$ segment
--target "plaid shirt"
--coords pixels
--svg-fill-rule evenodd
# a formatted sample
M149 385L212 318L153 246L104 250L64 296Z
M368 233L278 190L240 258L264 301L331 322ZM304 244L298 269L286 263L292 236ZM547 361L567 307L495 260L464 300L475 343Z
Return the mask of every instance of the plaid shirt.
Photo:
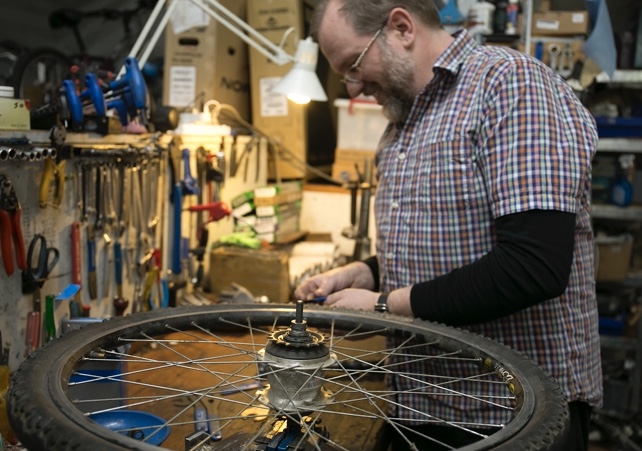
M570 401L581 400L596 406L601 404L602 382L593 260L593 238L590 214L591 162L598 141L594 121L565 82L544 65L530 57L503 47L479 46L466 31L461 31L434 65L434 78L416 98L407 122L397 127L390 124L377 153L378 186L375 201L377 229L377 252L383 293L433 278L478 260L492 249L495 243L493 220L504 215L538 209L572 212L577 215L573 266L567 291L561 296L501 319L471 326L467 329L505 344L528 355L555 377ZM435 399L408 394L415 384L410 380L396 377L394 389L402 391L400 403L414 402L415 409L448 418L476 417L477 406L464 397ZM408 364L406 369L415 373L429 374L438 369ZM417 417L411 411L398 412L401 417ZM485 420L505 420L481 412ZM445 372L464 371L460 368L451 368Z

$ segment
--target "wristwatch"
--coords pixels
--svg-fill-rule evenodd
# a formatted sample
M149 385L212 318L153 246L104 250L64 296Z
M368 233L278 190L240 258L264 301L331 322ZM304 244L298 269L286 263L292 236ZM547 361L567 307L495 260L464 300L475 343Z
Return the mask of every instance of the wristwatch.
M378 299L376 305L375 303L374 309L375 311L384 313L388 311L388 303L387 305L388 298L388 294L381 294Z

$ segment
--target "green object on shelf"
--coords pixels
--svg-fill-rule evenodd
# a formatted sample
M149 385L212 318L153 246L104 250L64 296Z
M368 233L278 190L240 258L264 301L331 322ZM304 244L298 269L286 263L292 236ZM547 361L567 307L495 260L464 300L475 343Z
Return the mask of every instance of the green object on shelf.
M45 298L45 324L46 334L45 338L46 342L52 341L56 336L56 330L54 314L54 306L55 296L51 295L47 295Z
M262 240L256 237L256 234L253 232L237 232L221 236L218 242L215 246L222 245L233 245L253 249L258 249L262 247Z

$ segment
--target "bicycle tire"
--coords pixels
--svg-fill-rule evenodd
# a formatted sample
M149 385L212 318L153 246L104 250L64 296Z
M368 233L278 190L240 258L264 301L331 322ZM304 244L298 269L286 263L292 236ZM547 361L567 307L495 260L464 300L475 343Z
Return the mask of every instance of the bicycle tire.
M55 49L42 47L28 51L19 57L13 70L12 83L17 98L30 100L32 111L40 107L57 102L58 91L62 85L62 81L71 77L72 60L65 54Z
M152 337L164 331L200 328L217 331L227 330L231 324L246 324L251 320L251 329L288 325L294 314L294 306L285 304L220 305L163 309L106 320L63 335L37 351L21 365L13 375L7 397L10 422L19 439L30 450L76 451L81 450L153 450L159 448L132 439L98 426L87 418L68 396L68 383L82 359L93 350L118 348L127 338L143 334ZM357 323L360 331L370 332L382 330L401 336L415 335L425 340L437 340L444 350L458 349L463 355L491 364L503 384L511 383L519 406L515 419L487 438L460 449L468 451L491 449L505 451L561 450L570 426L568 408L560 387L530 359L492 340L461 330L429 322L392 315L312 306L305 311L305 318L309 324L318 323L339 330L354 328Z

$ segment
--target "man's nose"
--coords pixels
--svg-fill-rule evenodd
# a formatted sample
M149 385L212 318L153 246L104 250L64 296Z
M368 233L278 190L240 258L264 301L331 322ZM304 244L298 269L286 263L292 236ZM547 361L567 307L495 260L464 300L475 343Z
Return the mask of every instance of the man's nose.
M351 83L347 83L346 86L348 95L352 98L358 97L362 92L364 88L365 84L363 81L359 81L361 82Z

